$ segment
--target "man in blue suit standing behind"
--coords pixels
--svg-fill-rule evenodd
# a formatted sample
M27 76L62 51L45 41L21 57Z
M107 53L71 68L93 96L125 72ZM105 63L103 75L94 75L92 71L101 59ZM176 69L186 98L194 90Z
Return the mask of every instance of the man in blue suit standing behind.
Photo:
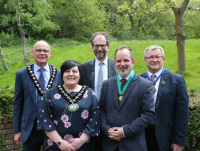
M147 151L146 145L145 134L145 129L151 122L154 118L155 109L153 99L153 86L151 82L143 78L136 74L132 69L135 63L133 55L132 49L127 46L120 46L115 52L115 64L118 74L118 75L111 78L103 82L100 99L101 121L101 127L104 134L102 146L104 151Z
M152 45L145 50L144 55L144 59L146 64L148 68L148 71L140 75L154 83L154 95L155 113L156 111L155 118L151 124L147 127L145 131L148 151L180 151L184 149L187 133L188 122L189 114L189 100L186 86L185 82L184 77L178 74L169 71L162 67L165 59L164 51L162 47L156 45Z
M40 107L40 103L39 98L44 95L45 92L52 87L54 87L62 83L61 75L59 70L58 70L53 66L47 63L51 54L50 48L49 44L44 41L39 41L35 43L35 44L31 52L33 57L34 57L35 63L21 70L17 71L16 75L15 88L15 98L13 108L13 122L14 140L17 145L23 144L23 151L39 151L43 143L44 132L38 131L36 127L37 125L37 117Z

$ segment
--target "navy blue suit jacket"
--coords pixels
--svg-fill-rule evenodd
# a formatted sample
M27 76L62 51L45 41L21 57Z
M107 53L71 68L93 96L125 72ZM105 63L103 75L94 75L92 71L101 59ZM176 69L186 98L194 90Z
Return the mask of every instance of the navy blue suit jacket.
M22 143L25 143L32 130L36 115L36 91L35 86L29 74L28 73L27 68L25 68L20 70L16 72L15 91L15 98L13 106L13 131L14 133L21 132L21 137ZM55 79L52 87L54 87L58 85L63 83L62 81L60 70L57 70L56 78ZM52 74L52 68L50 65L50 74Z
M187 89L185 81L183 76L180 75L166 70L161 76L159 87L157 95L156 104L155 126L155 131L156 137L160 150L164 151L170 149L172 143L179 144L177 145L185 146L185 142L186 140L188 123L189 113L189 101ZM146 73L144 73L140 75L143 77L146 78Z
M147 151L146 145L145 134L145 128L153 121L155 113L155 109L153 95L153 84L145 79L135 74L128 86L125 92L122 100L119 106L118 103L118 94L117 79L117 75L103 82L100 99L101 119L101 127L104 134L103 139L103 151L114 151L118 145L120 151ZM125 136L121 141L117 141L113 140L108 137L108 129L115 127L123 127L124 132Z

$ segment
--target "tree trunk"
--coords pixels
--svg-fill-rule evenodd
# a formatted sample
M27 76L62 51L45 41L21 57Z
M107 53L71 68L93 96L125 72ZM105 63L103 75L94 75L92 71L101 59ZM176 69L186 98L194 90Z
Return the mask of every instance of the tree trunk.
M23 49L24 59L25 66L28 66L29 64L29 53L27 49L27 45L24 30L23 32L22 26L20 20L20 15L19 8L20 10L19 5L16 5L16 20L19 31L21 36Z
M8 69L8 68L4 59L3 54L1 48L0 46L0 55L3 66L6 72Z
M180 8L176 8L174 3L170 0L166 0L166 2L170 4L175 16L175 33L177 37L177 42L178 58L178 72L186 71L185 54L185 34L183 30L183 19L182 21L183 15L188 5L189 1L190 0L184 0L184 1L181 6Z
M175 30L177 38L177 42L178 58L178 72L186 71L185 55L185 35L183 31L183 23L182 18L183 14L180 12L180 8L176 9L178 8L173 8L173 11L175 15Z
M131 24L131 31L135 30L134 29L134 24L133 15L132 17L130 13L128 13Z

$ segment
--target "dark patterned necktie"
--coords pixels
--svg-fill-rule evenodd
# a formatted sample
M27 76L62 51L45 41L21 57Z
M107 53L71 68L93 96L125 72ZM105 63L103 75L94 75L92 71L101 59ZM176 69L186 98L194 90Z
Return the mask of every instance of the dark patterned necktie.
M153 76L152 74L150 79L152 83L154 83L156 76L154 73Z
M122 79L120 80L121 84L121 90L122 90L127 81L126 79Z
M45 90L45 79L43 74L44 73L42 72L46 70L44 68L40 68L38 71L40 72L40 75L38 80L41 87L44 92ZM37 96L37 111L36 116L40 115L39 114L39 111L41 103L39 100L39 96L40 97L38 93Z
M121 92L123 88L127 81L126 79L122 79L120 80L121 84ZM119 99L118 103L120 106L120 102L121 102Z

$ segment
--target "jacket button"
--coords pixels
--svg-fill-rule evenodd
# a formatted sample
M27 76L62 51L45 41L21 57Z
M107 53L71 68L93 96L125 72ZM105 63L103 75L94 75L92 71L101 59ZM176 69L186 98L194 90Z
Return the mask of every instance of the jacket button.
M117 112L117 116L118 115L121 113Z

